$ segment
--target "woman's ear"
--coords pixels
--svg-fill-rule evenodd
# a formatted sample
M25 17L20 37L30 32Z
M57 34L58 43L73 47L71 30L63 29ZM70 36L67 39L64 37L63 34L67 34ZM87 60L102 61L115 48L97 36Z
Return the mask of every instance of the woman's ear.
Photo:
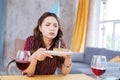
M39 26L39 30L41 31L41 26Z

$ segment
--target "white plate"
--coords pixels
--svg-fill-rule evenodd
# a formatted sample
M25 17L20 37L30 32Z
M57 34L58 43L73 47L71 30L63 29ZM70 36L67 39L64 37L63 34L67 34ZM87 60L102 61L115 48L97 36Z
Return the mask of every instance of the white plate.
M51 55L62 56L67 55L71 55L73 53L69 51L64 52L56 51L52 51L48 50L50 51L43 51L46 53Z

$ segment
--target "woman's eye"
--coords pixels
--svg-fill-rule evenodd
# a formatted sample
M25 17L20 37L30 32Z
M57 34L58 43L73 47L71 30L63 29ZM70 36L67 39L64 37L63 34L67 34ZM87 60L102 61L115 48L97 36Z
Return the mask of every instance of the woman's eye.
M46 26L50 26L50 24L46 24Z
M54 27L58 27L59 26L55 24Z
M53 27L57 27L59 26L55 26Z

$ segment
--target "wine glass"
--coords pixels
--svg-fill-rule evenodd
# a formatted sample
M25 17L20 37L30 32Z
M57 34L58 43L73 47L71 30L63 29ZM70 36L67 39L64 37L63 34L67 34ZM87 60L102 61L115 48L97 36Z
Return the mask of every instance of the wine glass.
M30 55L30 51L22 51L20 49L17 53L16 58L15 62L16 60L16 65L20 71L21 69L22 73L25 69L27 69L30 64L30 60L29 59Z
M107 65L107 61L106 56L98 55L93 55L93 57L91 63L91 67L92 71L94 74L95 76L96 74L97 79L95 80L99 80L99 77L105 73Z

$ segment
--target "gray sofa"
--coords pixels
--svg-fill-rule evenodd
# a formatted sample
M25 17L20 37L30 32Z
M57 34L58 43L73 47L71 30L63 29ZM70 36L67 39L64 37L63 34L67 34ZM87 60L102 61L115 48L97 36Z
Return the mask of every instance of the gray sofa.
M87 46L84 52L85 53L74 52L72 55L72 68L70 74L78 74L82 73L92 76L94 76L91 70L91 69L90 65L91 61L93 55L102 55L106 56L108 61L114 57L118 55L120 56L120 51L116 51L103 48L88 47ZM110 62L108 63L108 67L106 71L106 72L110 72L110 68L111 70L110 65L111 67L115 65L116 66L120 67L120 63L114 63ZM60 71L57 72L60 73Z

